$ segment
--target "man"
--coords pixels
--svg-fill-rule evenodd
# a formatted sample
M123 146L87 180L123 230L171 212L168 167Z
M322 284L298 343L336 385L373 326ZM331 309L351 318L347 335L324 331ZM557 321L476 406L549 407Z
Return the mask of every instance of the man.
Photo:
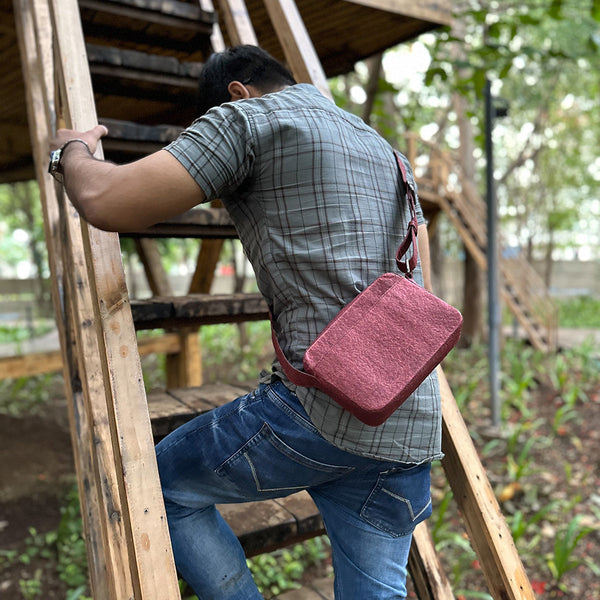
M91 155L105 130L101 125L87 132L59 131L51 147L65 146L53 170L61 172L67 192L84 218L97 227L117 231L143 227L220 197L232 218L273 317L273 326L283 351L293 365L300 368L305 350L336 313L379 275L395 269L395 254L409 221L409 210L392 147L359 119L339 109L312 86L295 83L291 75L264 51L245 45L212 56L203 69L200 85L200 112L205 113L165 149L129 165L118 166L95 160ZM307 488L322 514L332 546L337 600L405 598L406 566L413 528L431 513L429 470L431 461L441 457L441 419L437 379L433 373L385 423L377 427L366 426L317 389L293 387L275 362L271 373L264 373L258 389L181 427L157 445L157 456L177 568L201 599L254 600L261 597L248 571L241 546L214 506L219 503L250 501L283 496ZM426 229L418 206L420 254L428 262ZM419 267L414 278L422 284L424 275Z

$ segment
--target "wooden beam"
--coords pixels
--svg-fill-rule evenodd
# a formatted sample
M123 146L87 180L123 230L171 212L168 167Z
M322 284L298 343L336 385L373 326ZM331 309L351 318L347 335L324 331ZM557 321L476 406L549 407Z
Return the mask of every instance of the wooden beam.
M326 77L316 52L294 0L263 0L280 43L283 49L288 65L297 81L314 84L326 97L332 99Z
M180 297L156 297L132 301L131 306L134 322L137 329L169 328L224 323L240 322L254 320L268 320L268 306L260 293L243 293L241 294L196 294Z
M63 367L63 353L59 350L44 352L39 352L23 355L0 358L0 380L26 377L62 371ZM152 354L177 354L181 348L179 335L173 333L155 337L149 337L138 340L138 350L141 357Z
M51 272L54 307L61 345L65 387L68 403L68 411L82 513L84 533L86 537L90 582L92 587L100 597L108 598L109 578L106 554L103 550L106 538L100 517L102 492L94 475L96 463L90 440L91 426L89 415L85 408L85 391L77 360L73 328L73 306L69 298L64 296L67 286L67 268L64 258L64 242L60 225L60 207L53 180L47 173L48 143L54 110L52 51L52 39L48 5L45 0L14 0L14 13L26 91L27 109L37 178L40 188L49 266Z
M258 41L245 4L243 0L216 0L229 38L232 46L241 45L258 45Z
M177 352L172 354L167 354L166 369L166 380L167 389L177 388L196 387L201 385L203 381L202 356L198 327L185 328L177 333L179 340L179 348Z
M438 0L435 2L414 2L414 0L345 0L345 1L383 11L393 13L407 17L441 25L450 25L452 21L452 13L450 0Z
M107 410L108 426L93 441L115 449L112 465L105 465L116 477L115 501L121 501L118 513L107 512L103 516L110 528L115 520L121 522L124 532L113 546L113 551L122 555L120 564L114 563L113 589L109 591L109 598L124 598L137 597L146 600L168 600L180 598L158 475L151 429L139 358L117 235L100 231L79 220L72 208L66 216L70 227L71 257L75 265L81 265L78 275L89 274L89 288L81 288L81 280L73 280L71 291L87 321L79 320L76 329L78 340L90 347L79 344L80 364L90 382L90 397L103 403ZM71 128L84 131L96 125L97 120L78 7L76 0L50 0L56 55L55 71L58 75L60 97L65 124ZM103 158L100 145L96 157Z
M154 296L168 296L172 295L172 289L166 272L162 264L160 253L155 241L147 238L136 238L134 241L138 256L143 266L147 281L151 291Z
M414 532L409 556L408 569L419 600L456 600L450 584L445 574L435 549L433 539L426 522L422 522L416 528Z
M477 554L492 597L499 600L535 600L534 594L495 496L442 369L437 367L442 399L443 427L443 450L445 457L442 462L443 467L464 521L473 548Z

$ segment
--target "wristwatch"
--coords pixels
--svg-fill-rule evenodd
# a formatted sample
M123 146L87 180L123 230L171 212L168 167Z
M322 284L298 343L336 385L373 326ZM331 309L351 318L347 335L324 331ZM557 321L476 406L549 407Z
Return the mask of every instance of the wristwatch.
M50 159L48 171L59 183L63 183L63 175L60 169L60 164L63 153L66 147L72 143L77 142L84 144L90 153L91 154L88 144L83 139L77 138L66 141L59 149L50 152Z

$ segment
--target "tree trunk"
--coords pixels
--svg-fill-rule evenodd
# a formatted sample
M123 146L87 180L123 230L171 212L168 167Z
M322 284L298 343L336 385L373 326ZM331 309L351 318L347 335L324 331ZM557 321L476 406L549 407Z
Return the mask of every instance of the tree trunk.
M366 94L366 100L364 105L362 118L367 124L371 124L371 117L377 93L382 64L383 54L380 53L366 60L366 62L369 74L369 79L365 90Z
M483 331L483 297L482 293L483 285L483 279L482 272L478 265L471 255L465 251L465 257L464 270L465 278L463 290L463 324L461 336L459 343L459 347L469 347L482 339Z

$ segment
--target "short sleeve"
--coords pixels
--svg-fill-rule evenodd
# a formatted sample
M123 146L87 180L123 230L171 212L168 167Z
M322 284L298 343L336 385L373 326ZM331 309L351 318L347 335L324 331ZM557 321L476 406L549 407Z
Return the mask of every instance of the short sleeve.
M227 103L208 112L183 131L177 139L164 149L169 152L183 165L204 192L207 202L233 193L251 173L253 158L251 129L245 114L231 103Z

